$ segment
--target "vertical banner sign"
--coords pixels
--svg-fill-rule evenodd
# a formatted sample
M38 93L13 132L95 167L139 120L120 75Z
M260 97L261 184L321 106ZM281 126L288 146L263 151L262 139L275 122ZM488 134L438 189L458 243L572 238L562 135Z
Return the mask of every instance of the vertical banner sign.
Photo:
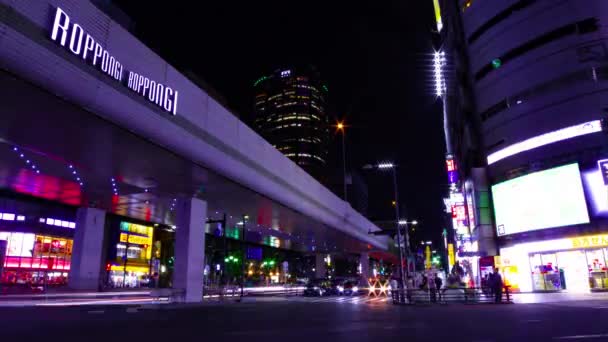
M434 9L435 13L435 18L438 32L441 32L443 26L441 14L441 10L439 2L439 0L433 0Z
M450 186L454 186L459 181L459 177L458 172L455 161L452 155L447 155L446 158L446 168L448 175L448 179Z
M453 264L454 266L455 260L454 245L453 243L449 243L448 246L448 261L450 268Z
M431 249L429 245L427 245L425 251L426 260L425 263L426 268L429 269L431 268Z

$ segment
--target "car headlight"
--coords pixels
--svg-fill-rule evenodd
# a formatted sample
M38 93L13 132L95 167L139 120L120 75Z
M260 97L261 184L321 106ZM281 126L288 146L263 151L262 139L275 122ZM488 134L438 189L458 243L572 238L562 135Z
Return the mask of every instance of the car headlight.
M315 290L319 290L319 287L318 286L314 286L313 289Z
M341 292L345 291L343 290L345 289L341 286L338 286L337 289Z
M358 286L357 288L356 286L352 288L353 293L354 292L358 292Z

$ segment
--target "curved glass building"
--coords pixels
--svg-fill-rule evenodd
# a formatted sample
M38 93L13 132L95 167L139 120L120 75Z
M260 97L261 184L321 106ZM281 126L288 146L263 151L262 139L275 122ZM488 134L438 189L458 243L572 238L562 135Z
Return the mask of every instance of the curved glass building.
M277 149L317 179L323 180L322 169L327 165L329 136L329 126L326 103L327 87L322 83L318 72L312 68L290 69L278 69L269 75L261 77L254 83L255 95L255 110L254 127L257 132Z

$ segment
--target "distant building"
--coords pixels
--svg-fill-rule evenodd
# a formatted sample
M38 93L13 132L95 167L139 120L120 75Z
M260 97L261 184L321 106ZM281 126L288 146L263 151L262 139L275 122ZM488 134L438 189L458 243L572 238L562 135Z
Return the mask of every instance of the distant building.
M278 69L269 75L263 76L254 83L255 97L253 128L276 148L320 181L325 182L326 178L324 169L327 165L329 136L329 123L326 104L327 88L321 81L319 73L312 67L306 68L294 68Z

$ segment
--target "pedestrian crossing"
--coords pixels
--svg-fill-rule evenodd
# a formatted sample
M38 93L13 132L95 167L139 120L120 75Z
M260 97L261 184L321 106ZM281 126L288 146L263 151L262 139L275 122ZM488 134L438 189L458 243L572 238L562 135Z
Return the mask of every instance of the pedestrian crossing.
M319 304L322 303L349 304L377 305L383 305L390 302L390 298L383 296L378 297L376 296L350 296L342 297L338 296L320 297L308 297L299 296L295 297L288 297L287 300L292 301L298 302Z

